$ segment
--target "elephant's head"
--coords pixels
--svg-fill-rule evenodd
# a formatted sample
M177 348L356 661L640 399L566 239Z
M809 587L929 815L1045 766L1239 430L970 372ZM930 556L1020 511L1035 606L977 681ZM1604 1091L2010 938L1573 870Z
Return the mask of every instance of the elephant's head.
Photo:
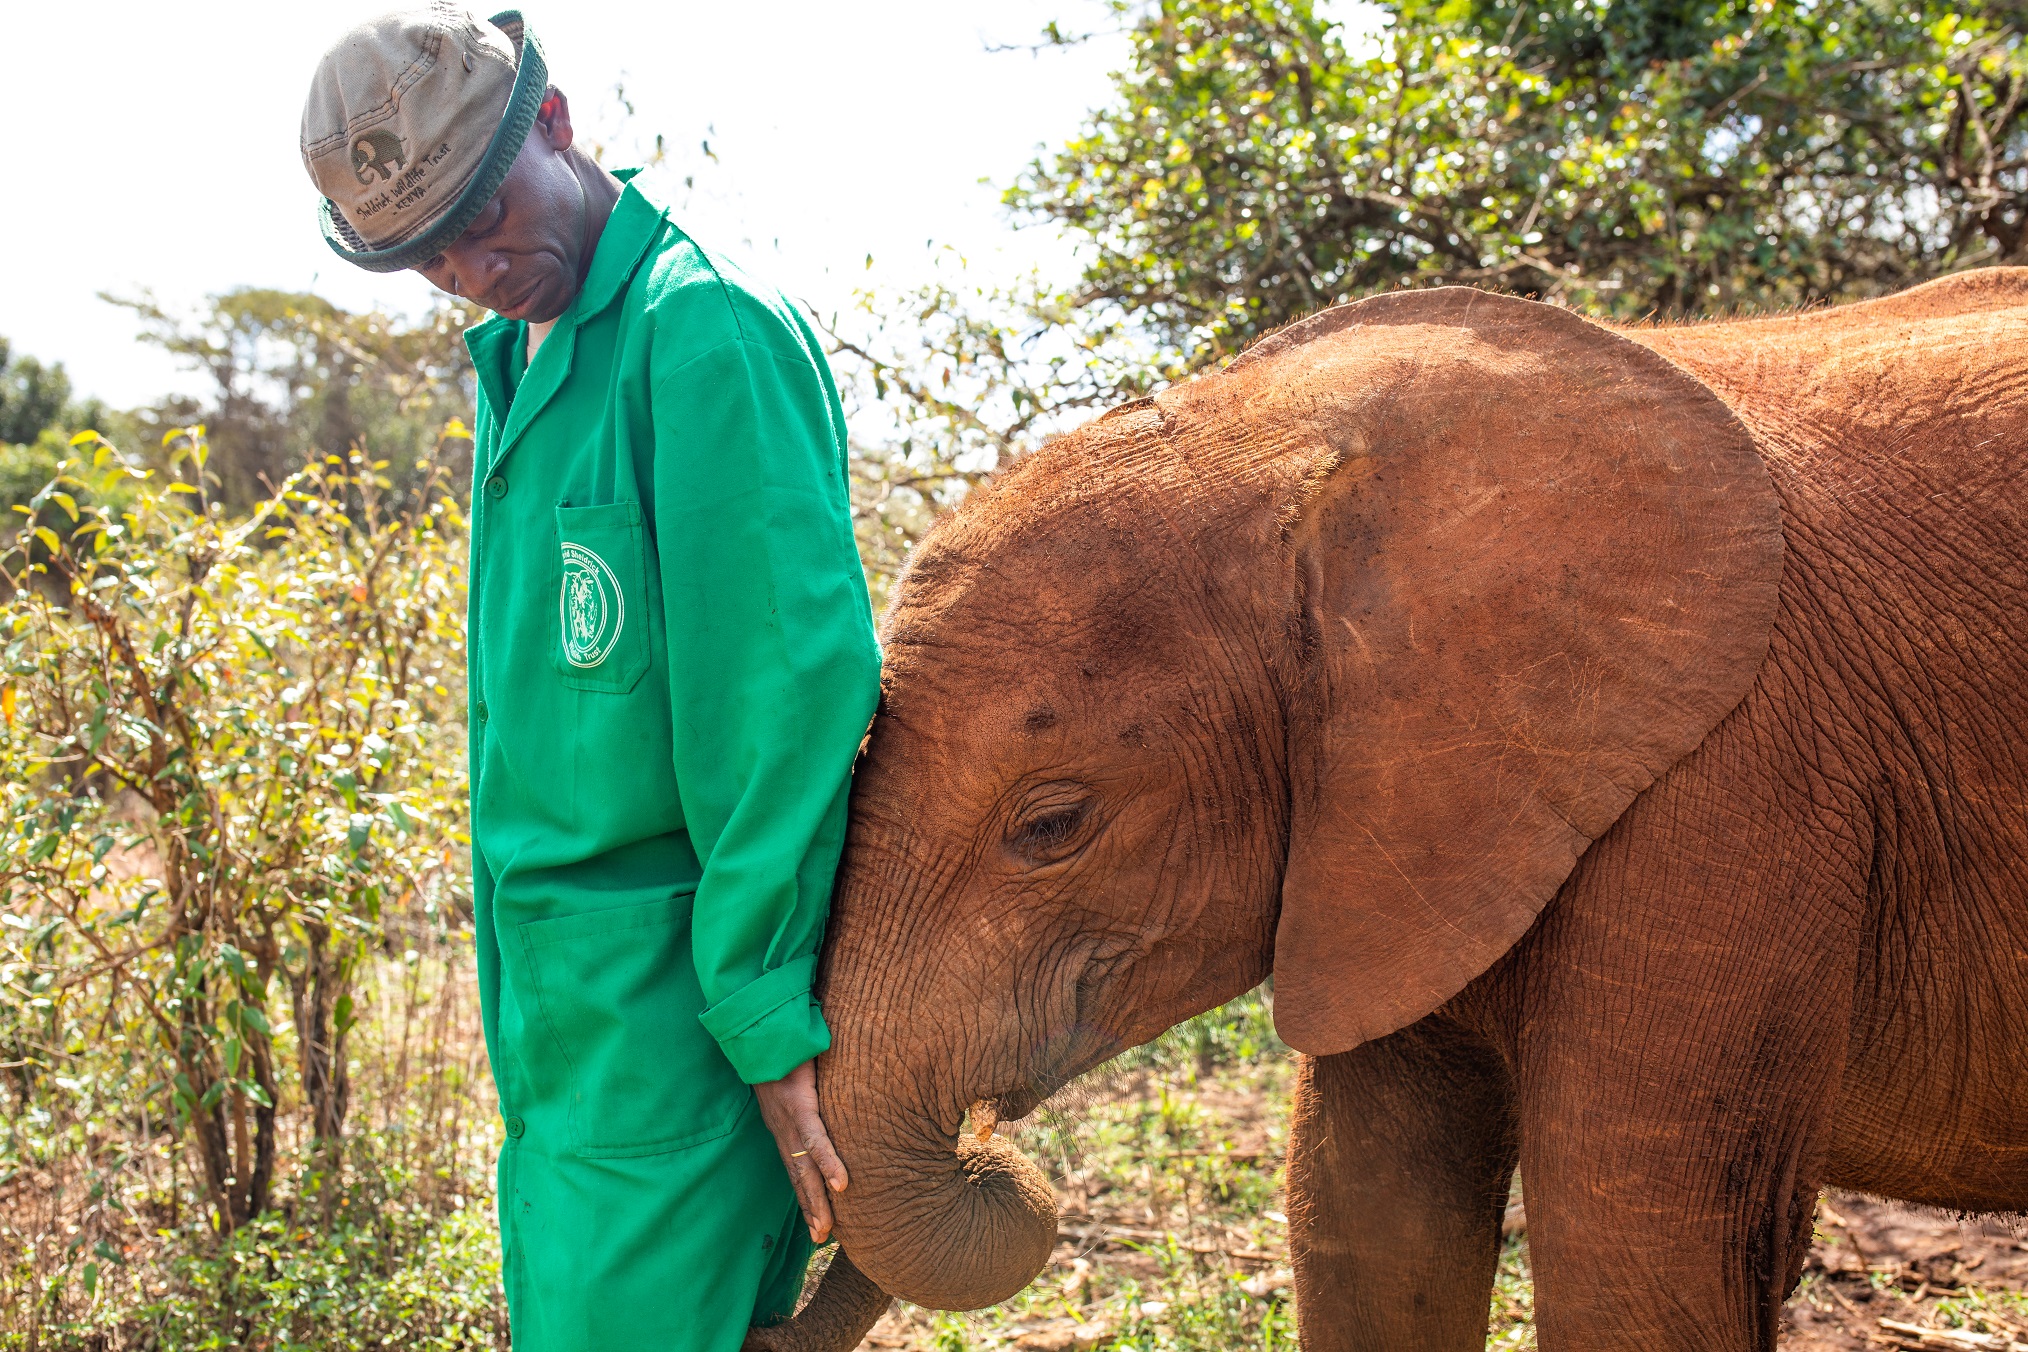
M838 1229L858 1268L886 1291L931 1307L972 1308L1010 1297L1042 1267L1056 1238L1051 1190L1016 1151L959 1132L967 1107L982 1099L1017 1117L1071 1076L1276 972L1276 1021L1292 1046L1337 1053L1424 1017L1482 972L1524 933L1588 847L1647 785L1696 745L1748 690L1767 647L1783 553L1777 500L1746 431L1717 398L1683 371L1625 338L1550 306L1456 289L1387 296L1329 311L1259 345L1229 369L1127 407L1046 447L978 493L923 543L887 615L884 701L858 779L822 994L836 1042L821 1067L823 1107L853 1178Z

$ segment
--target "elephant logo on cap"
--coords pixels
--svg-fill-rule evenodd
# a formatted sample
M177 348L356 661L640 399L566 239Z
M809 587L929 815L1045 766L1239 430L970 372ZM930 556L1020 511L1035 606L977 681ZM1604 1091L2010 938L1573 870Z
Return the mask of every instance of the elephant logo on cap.
M353 139L352 160L355 176L362 185L370 185L369 171L378 171L381 181L388 181L392 176L391 164L394 169L406 168L406 157L402 141L391 133L384 130L372 130Z

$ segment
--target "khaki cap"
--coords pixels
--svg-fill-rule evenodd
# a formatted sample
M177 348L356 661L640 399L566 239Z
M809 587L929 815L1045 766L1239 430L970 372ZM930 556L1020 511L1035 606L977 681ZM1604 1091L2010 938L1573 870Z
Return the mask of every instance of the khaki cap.
M395 12L353 28L328 50L317 69L302 115L301 150L306 168L324 198L320 210L324 237L338 255L371 272L394 272L428 261L464 232L500 187L533 126L549 82L541 47L516 10L484 20L445 0L427 6Z

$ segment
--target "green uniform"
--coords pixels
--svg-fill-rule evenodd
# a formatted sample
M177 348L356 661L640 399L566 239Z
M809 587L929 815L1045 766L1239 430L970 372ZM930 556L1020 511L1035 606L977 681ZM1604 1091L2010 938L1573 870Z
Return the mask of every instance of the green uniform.
M475 915L485 1032L508 1137L499 1162L499 1208L516 1352L734 1352L750 1322L790 1311L810 1249L788 1181L749 1085L780 1077L830 1044L810 988L844 831L850 769L876 702L879 659L849 518L843 415L815 335L789 303L694 244L631 184L609 217L582 293L526 364L524 324L493 319L468 335L479 381L470 567L469 651Z

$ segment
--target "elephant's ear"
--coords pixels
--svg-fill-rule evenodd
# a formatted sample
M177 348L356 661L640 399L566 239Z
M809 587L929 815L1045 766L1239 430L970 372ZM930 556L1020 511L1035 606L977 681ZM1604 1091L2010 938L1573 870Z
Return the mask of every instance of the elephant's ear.
M1424 1017L1478 976L1523 935L1587 849L1646 787L1695 747L1750 689L1768 647L1782 565L1780 505L1746 429L1706 386L1649 350L1558 308L1458 288L1382 297L1328 312L1261 345L1228 378L1298 413L1318 458L1287 518L1305 631L1290 700L1292 826L1276 952L1276 1021L1289 1044L1314 1055L1343 1051Z

